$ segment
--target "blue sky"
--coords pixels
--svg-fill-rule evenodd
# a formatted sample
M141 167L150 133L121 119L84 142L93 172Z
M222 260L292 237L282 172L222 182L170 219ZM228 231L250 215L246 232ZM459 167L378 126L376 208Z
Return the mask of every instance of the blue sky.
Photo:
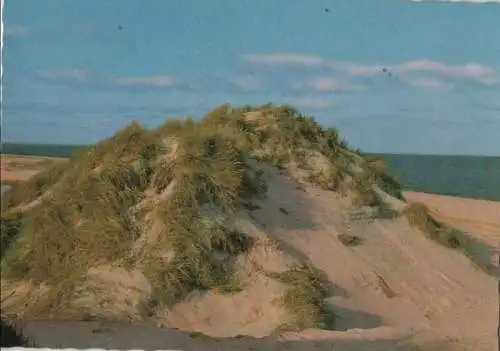
M132 120L137 120L150 127L158 126L170 117L190 115L200 116L219 103L229 102L234 104L287 103L314 117L323 125L337 125L351 146L373 152L500 155L500 3L475 1L343 0L207 0L5 0L4 16L3 141L47 143L92 143L109 136Z

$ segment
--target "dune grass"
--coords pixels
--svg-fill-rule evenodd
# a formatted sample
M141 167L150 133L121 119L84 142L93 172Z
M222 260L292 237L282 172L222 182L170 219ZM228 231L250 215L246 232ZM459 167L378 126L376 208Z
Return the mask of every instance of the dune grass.
M434 219L429 213L427 206L421 203L412 203L407 206L403 212L403 214L409 221L410 225L414 226L424 233L428 234L431 239L445 246L456 249L463 248L465 245L456 234L454 230L445 226Z
M220 105L198 122L191 118L168 121L157 129L148 130L136 123L129 125L110 138L77 153L68 160L55 163L23 184L15 185L9 194L1 225L9 228L1 239L9 244L2 261L2 275L8 279L29 279L34 282L49 284L57 297L48 309L57 315L74 295L76 286L85 278L89 268L110 263L141 269L153 286L153 293L144 305L151 311L159 306L175 304L193 292L217 288L221 291L231 292L239 289L235 265L237 256L249 250L253 243L247 235L230 229L224 221L241 205L241 200L264 194L267 188L258 165L259 161L287 167L297 165L310 172L309 181L327 190L340 190L347 184L364 197L363 203L376 206L370 181L397 195L400 187L379 168L349 150L335 128L323 129L311 117L302 115L290 107L269 105L234 108L228 105ZM296 325L329 327L331 322L322 302L327 293L324 282L312 268L293 270L280 278L293 286L285 301L297 314ZM138 240L148 235L153 220L162 229L153 242L137 249ZM23 210L23 206L35 200L39 201ZM153 198L159 200L143 208ZM23 212L17 218L16 211Z
M283 273L268 273L269 276L290 286L285 294L283 302L285 306L293 315L293 319L280 327L280 330L299 330L309 328L316 328L320 329L333 330L335 326L335 316L325 301L331 295L330 286L330 282L324 273L309 265L305 265L295 267Z
M459 251L469 258L476 266L485 272L494 276L498 276L498 272L492 267L489 258L490 247L484 243L476 240L466 233L454 228L452 228L434 219L430 213L430 211L426 205L422 203L415 202L408 205L402 214L407 218L409 223L424 233L432 240L446 247Z

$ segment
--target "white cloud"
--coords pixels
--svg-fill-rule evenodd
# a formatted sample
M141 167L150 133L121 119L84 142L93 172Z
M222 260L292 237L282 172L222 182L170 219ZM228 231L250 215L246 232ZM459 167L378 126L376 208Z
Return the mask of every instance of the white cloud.
M74 68L59 68L55 69L42 70L37 72L39 76L45 79L52 80L61 81L65 81L82 82L88 80L88 72L82 69Z
M290 53L270 53L268 54L246 54L242 55L243 59L250 62L254 63L272 65L294 65L317 66L323 64L323 59L317 56L313 55Z
M26 36L30 35L30 32L28 28L24 26L20 25L13 25L11 26L7 25L5 29L5 32L6 36L18 36L16 37L22 36Z
M173 78L169 76L148 76L146 77L128 77L118 78L113 81L114 84L122 86L133 86L154 87L169 87L177 84L177 81Z
M325 65L335 70L341 71L353 75L372 75L380 73L385 66L381 64L375 64L367 65L357 64L352 62L328 61Z
M292 98L288 98L287 97L286 102L295 107L302 108L324 109L330 106L330 102L325 99L317 97L307 96L303 96L305 97Z
M389 68L390 69L396 72L405 72L418 71L433 72L448 76L476 79L478 80L498 75L498 74L493 68L483 65L475 63L469 63L461 65L446 65L439 62L427 60L420 60L418 61L412 61Z
M500 0L411 0L409 1L416 2L441 2L460 3L473 3L477 4L496 3L500 3Z
M317 78L311 82L311 86L316 90L321 91L330 91L339 90L343 87L342 86L338 81L332 78Z
M486 77L478 79L479 82L486 85L491 85L500 84L500 74L498 74L495 76Z
M344 91L348 91L363 90L367 87L360 85L354 85L336 80L336 79L328 77L320 77L322 78L317 78L312 81L307 85L317 91L323 92Z
M494 84L500 81L500 73L490 67L476 63L467 63L459 65L448 65L440 62L423 59L421 60L410 61L399 64L381 64L363 65L346 62L328 62L330 68L352 75L359 76L367 76L379 74L384 70L388 72L400 74L413 73L433 73L448 77L469 79L484 84Z
M448 89L452 87L453 86L447 83L446 83L441 80L433 78L413 78L415 79L411 79L403 80L407 83L413 86L425 88L430 89L434 89L439 90Z
M288 53L271 53L267 54L247 54L243 55L243 59L250 62L269 65L289 65L312 66L319 66L328 67L335 71L354 76L370 76L379 74L384 71L401 74L424 72L429 73L433 73L448 77L469 79L484 84L495 84L500 82L500 73L491 67L477 63L471 62L458 65L450 65L440 62L426 59L416 60L395 64L373 63L375 64L360 64L355 62L351 62L328 60L315 55ZM324 81L318 83L318 89L333 89L334 81Z

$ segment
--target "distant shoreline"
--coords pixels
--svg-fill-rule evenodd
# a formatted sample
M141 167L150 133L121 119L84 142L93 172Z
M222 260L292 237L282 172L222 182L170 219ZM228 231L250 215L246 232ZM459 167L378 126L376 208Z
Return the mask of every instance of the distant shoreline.
M500 156L444 155L398 154L367 153L364 155L381 158L386 161L388 172L402 183L404 191L420 192L482 200L500 201ZM68 157L78 151L90 148L91 144L87 145L35 144L11 143L3 143L1 153L7 155L53 157Z
M9 142L2 142L2 146L0 152L1 154L12 155L35 156L54 157L70 157L74 151L90 148L96 144L57 144L35 143ZM368 156L397 156L426 157L448 157L452 158L459 157L482 158L500 158L500 154L496 155L462 154L423 154L417 153L371 152L364 152L362 153ZM37 150L42 150L41 152L37 152Z

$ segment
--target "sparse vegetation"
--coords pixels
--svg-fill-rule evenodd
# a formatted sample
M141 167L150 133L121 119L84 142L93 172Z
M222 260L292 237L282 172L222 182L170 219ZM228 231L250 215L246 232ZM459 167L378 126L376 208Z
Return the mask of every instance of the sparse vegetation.
M443 225L432 218L427 207L421 203L410 203L403 212L403 215L408 219L409 223L428 235L432 239L441 244L454 249L465 249L465 244L460 239L454 230Z
M10 280L25 279L50 285L54 297L45 313L55 316L71 306L71 301L92 267L110 264L141 270L152 285L152 295L138 307L143 316L152 316L160 306L173 306L192 292L214 289L228 293L240 290L235 264L236 258L249 250L253 243L252 238L227 226L227 221L242 202L264 194L267 190L258 162L270 163L298 178L329 190L356 192L362 199L361 203L379 207L371 187L373 182L392 194L398 195L400 187L379 168L347 149L347 144L340 138L336 129L323 129L310 117L302 115L289 106L268 106L234 108L224 105L217 107L198 122L191 119L169 121L151 132L134 122L110 138L49 167L25 183L16 185L9 193L2 219L2 248L6 248L1 267L3 276ZM297 316L294 325L299 328L310 327L332 328L333 320L323 301L328 293L326 282L312 267L302 267L276 277L292 286L284 301ZM297 175L296 169L302 170L305 177ZM287 210L280 208L280 212L288 214Z
M295 318L287 324L282 326L281 329L296 329L315 328L333 330L335 326L335 316L329 307L325 300L331 293L328 280L324 273L309 265L304 265L293 268L281 274L268 274L272 277L290 286L284 297L284 304L292 313Z
M362 239L360 237L353 235L345 234L342 234L338 235L338 238L341 243L346 246L356 246L361 244L362 243Z
M427 235L433 240L440 244L452 249L458 250L468 257L477 267L489 274L496 275L495 271L491 266L489 260L484 258L484 251L488 252L489 248L485 244L473 239L468 235L454 228L449 227L444 224L439 222L432 217L429 210L425 204L416 202L408 205L402 214L407 218L410 224L414 226Z

